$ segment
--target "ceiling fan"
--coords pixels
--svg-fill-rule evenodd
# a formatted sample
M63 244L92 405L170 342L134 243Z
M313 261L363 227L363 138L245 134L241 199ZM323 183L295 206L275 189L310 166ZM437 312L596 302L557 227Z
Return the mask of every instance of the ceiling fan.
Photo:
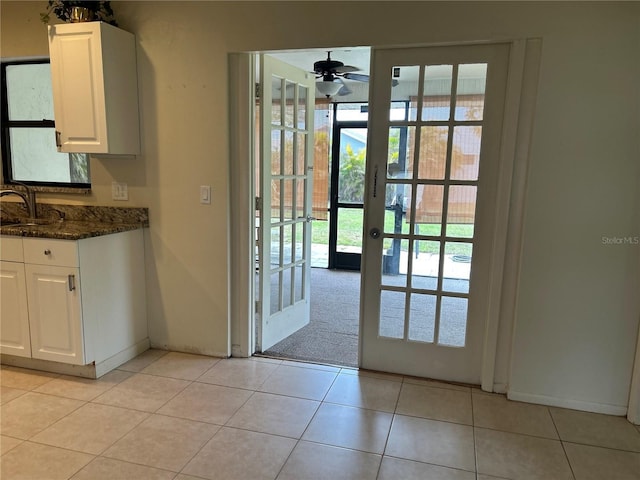
M360 69L354 66L346 65L342 62L330 58L331 51L327 51L327 59L314 62L314 72L317 78L323 80L316 82L316 89L328 98L332 96L341 96L348 95L353 92L344 81L344 79L362 82L369 82L369 75L357 73ZM392 79L392 88L399 84L397 79Z
M341 96L350 94L352 92L345 83L343 79L365 82L369 82L369 76L363 74L353 73L361 70L354 66L347 65L330 57L331 51L327 51L327 59L314 62L314 72L317 78L323 80L316 82L316 88L324 95L328 98L336 95Z

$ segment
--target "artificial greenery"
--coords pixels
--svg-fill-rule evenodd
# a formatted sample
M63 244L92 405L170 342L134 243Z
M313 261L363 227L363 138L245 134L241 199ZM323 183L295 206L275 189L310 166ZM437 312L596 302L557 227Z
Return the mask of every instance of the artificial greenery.
M48 0L47 5L47 10L40 14L42 22L49 24L51 13L61 20L66 22L70 21L72 7L79 7L86 8L93 13L94 20L101 21L112 25L117 26L113 11L109 1L92 1L70 0Z

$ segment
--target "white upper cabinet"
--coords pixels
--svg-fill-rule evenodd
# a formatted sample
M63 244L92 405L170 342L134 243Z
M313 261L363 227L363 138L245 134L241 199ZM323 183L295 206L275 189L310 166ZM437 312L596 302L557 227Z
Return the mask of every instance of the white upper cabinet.
M49 43L57 143L59 152L136 155L140 153L140 144L135 39L133 34L102 22L86 22L53 25L49 27Z

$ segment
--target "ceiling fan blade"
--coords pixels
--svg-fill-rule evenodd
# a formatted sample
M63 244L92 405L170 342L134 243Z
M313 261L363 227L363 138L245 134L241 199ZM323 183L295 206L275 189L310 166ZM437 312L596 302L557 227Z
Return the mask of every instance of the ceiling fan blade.
M335 72L338 73L344 73L342 74L349 73L359 71L360 69L354 66L348 65L344 65L339 67L335 68Z
M339 96L344 96L348 95L352 93L352 91L346 84L342 78L338 77L337 77L339 82L343 85L342 86L336 95Z
M354 73L346 73L342 76L346 79L364 82L368 82L369 80L369 75L360 74Z

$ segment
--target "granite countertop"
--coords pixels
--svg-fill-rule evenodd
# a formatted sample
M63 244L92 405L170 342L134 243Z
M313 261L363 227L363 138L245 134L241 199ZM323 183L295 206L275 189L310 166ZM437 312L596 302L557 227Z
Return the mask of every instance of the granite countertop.
M130 208L91 206L57 205L38 204L38 216L37 225L22 225L18 224L27 222L22 204L4 202L0 203L0 235L46 238L69 240L76 240L122 232L148 227L148 208Z
M75 240L128 231L142 228L144 224L124 223L109 223L90 221L56 221L52 223L35 225L12 225L10 220L5 224L4 220L0 226L0 235L61 239L66 240Z

